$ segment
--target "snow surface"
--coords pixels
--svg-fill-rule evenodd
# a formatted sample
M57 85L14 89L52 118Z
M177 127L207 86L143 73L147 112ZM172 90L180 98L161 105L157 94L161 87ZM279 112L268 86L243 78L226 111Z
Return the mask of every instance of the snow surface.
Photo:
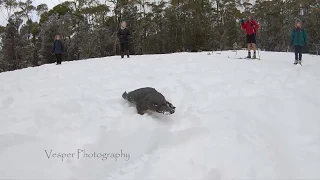
M262 60L232 59L236 53L229 51L224 52L214 52L211 56L206 53L180 53L164 55L155 55L133 56L129 59L122 60L118 57L97 58L84 61L64 62L60 67L52 64L0 74L0 179L75 179L138 180L192 180L247 179L320 179L320 56L304 55L303 67L293 65L294 53L260 52ZM121 96L124 91L128 91L151 85L164 94L167 99L177 107L175 114L168 116L153 114L138 115L134 106L128 104ZM65 153L63 157L46 157L51 153ZM246 56L246 51L238 51L237 56ZM87 157L96 152L96 157Z

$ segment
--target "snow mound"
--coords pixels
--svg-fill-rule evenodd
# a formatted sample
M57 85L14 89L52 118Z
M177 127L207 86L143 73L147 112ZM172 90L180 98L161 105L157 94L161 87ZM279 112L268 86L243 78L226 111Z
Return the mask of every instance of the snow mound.
M122 180L136 179L140 180L199 179L215 180L224 179L320 179L320 152L320 56L304 55L303 67L293 65L294 53L260 52L261 60L234 59L235 56L246 56L246 51L213 52L210 56L208 52L194 53L181 53L162 55L133 56L129 59L121 59L117 57L98 58L84 61L66 62L59 66L51 64L0 74L0 179L89 179ZM141 87L154 87L177 107L175 114L168 116L157 114L138 115L134 106L128 104L121 96L124 91L130 91Z

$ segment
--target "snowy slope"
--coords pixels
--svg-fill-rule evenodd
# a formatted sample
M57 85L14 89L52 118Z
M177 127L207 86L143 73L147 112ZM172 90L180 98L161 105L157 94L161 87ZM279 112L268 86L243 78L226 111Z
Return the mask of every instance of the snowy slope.
M144 180L195 179L199 180L238 179L320 179L320 57L304 55L304 66L293 66L293 53L259 52L263 61L227 58L235 56L234 52L223 52L210 55L204 53L181 53L166 55L156 55L134 56L130 59L120 59L116 57L101 58L74 62L65 62L60 67L52 64L0 74L0 179L71 179ZM143 116L137 115L135 108L123 100L121 96L124 91L129 91L146 86L155 87L166 96L167 100L177 107L175 115L167 116L147 114ZM53 157L47 158L50 153L69 153L69 158ZM96 152L95 157L84 157L84 153L89 156ZM245 56L247 52L241 51L238 55Z

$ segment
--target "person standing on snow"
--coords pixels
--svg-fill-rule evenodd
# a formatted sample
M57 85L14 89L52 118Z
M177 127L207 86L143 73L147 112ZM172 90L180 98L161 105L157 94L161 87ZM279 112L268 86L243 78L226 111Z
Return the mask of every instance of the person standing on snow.
M128 59L129 57L129 37L131 34L129 30L128 30L126 26L126 22L124 20L121 24L121 27L118 32L118 37L120 42L120 46L121 58L124 58L124 53L126 52Z
M60 41L60 36L58 35L56 35L55 39L51 53L54 54L55 54L57 61L57 65L60 64L61 64L62 60L62 55L64 52L64 46L61 40Z
M246 38L248 49L248 54L247 58L251 58L251 49L255 50L252 58L256 59L256 34L259 28L259 27L258 23L254 20L253 21L252 16L248 16L248 20L245 22L242 18L241 23L241 28L245 30L247 35Z
M307 40L307 34L304 28L302 28L302 24L300 19L296 19L295 26L291 33L291 46L294 45L295 49L295 59L294 64L301 64L302 58L302 50L303 46L306 46Z

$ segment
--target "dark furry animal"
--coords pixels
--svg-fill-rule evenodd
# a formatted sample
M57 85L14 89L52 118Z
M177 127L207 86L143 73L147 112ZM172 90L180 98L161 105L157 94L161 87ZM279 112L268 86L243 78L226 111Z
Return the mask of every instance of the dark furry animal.
M175 107L165 99L165 97L155 89L150 87L147 87L143 88L137 89L128 93L125 91L122 95L123 98L136 105L137 113L141 115L142 115L147 111L149 110L155 112L165 114L171 114L175 113Z

